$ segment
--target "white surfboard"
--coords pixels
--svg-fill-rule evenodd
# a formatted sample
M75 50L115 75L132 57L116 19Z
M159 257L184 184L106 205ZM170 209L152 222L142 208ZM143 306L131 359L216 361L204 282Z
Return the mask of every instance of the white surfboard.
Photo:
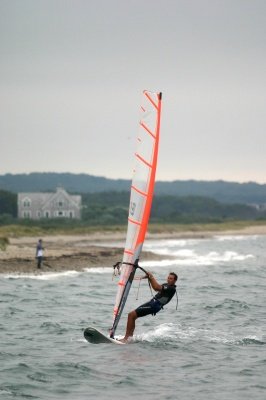
M84 330L84 336L87 341L94 344L100 344L102 343L113 344L123 345L126 344L116 339L113 339L99 331L98 329L91 327L89 327Z

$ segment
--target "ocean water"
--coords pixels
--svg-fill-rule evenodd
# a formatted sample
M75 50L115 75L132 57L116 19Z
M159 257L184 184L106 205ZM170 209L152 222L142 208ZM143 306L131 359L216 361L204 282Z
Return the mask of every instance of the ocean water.
M265 309L266 251L266 236L218 236L210 239L146 241L146 249L161 254L163 259L159 262L142 262L142 266L152 271L160 282L164 282L169 272L174 271L179 275L178 288L179 300L178 309L174 298L156 317L149 316L138 320L133 343L124 346L89 344L83 337L83 329L89 326L95 326L106 332L111 325L112 313L117 281L112 280L112 270L108 264L99 269L91 269L83 272L51 273L40 275L0 275L0 306L1 310L0 331L0 399L65 399L82 400L94 398L101 399L198 399L231 399L266 399L266 316ZM123 336L128 311L150 298L150 292L146 281L135 280L117 332L118 336Z

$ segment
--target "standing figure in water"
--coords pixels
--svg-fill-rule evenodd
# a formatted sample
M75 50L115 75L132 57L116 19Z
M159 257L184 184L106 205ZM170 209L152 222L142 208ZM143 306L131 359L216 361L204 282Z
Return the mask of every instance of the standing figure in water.
M41 268L42 263L43 259L43 251L44 249L42 245L42 239L39 239L39 240L36 247L36 254L37 264L37 268Z

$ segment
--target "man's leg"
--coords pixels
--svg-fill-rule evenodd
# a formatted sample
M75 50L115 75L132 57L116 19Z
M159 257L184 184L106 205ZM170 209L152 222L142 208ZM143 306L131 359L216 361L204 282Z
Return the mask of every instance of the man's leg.
M136 312L137 311L133 310L128 315L127 325L126 332L124 339L125 340L126 340L130 337L132 337L135 329L135 322L138 317Z

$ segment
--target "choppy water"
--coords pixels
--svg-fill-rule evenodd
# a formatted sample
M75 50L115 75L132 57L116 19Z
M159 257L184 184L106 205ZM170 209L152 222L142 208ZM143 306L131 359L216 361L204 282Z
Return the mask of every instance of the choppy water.
M83 328L93 325L106 331L110 325L116 286L111 277L111 269L106 268L80 273L73 272L38 276L0 276L1 341L0 348L0 399L66 399L81 400L95 397L99 400L112 398L121 399L205 399L266 399L266 339L265 322L266 236L241 236L196 240L167 240L147 242L147 248L163 255L164 261L153 263L144 262L143 266L153 271L161 283L171 270L179 274L179 308L175 311L175 299L155 317L151 316L137 320L136 336L132 344L124 346L88 344L83 338ZM145 282L141 284L138 301L136 300L137 282L133 288L117 333L122 336L125 327L127 311L151 297Z

